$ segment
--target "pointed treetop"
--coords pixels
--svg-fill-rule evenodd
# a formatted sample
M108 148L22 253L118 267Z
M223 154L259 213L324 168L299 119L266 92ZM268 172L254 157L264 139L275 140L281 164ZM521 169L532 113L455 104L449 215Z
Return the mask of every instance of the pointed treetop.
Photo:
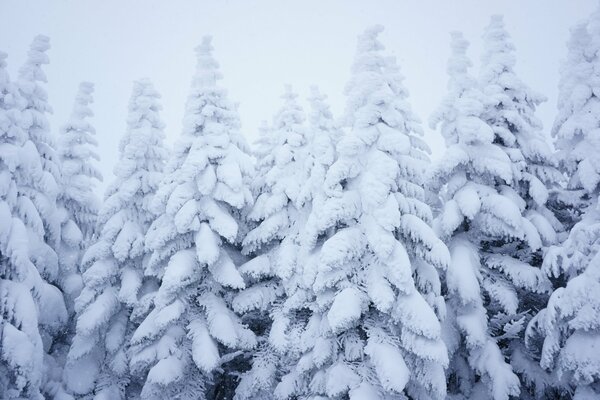
M315 85L310 86L310 94L308 100L312 108L312 111L310 115L310 121L312 125L318 125L322 123L322 118L324 117L328 120L333 120L333 115L328 104L326 102L328 96L320 92L319 88Z
M211 55L214 48L212 45L212 36L210 35L206 35L204 36L203 36L201 44L200 44L196 47L196 51L199 56L202 55Z
M498 74L508 70L509 71L513 69L516 63L516 58L514 54L515 48L505 27L502 15L495 15L491 17L490 22L484 31L483 37L484 43L484 51L482 55L482 78L485 80L493 79L494 74Z
M148 78L143 78L133 82L132 91L129 102L129 111L127 121L128 130L136 129L140 125L142 120L146 119L150 124L158 129L164 129L164 124L156 113L163 109L158 102L161 96ZM124 146L123 142L129 135L125 135L122 141L120 149L122 152Z
M122 161L115 166L114 172L117 177L126 178L142 169L159 170L167 156L167 151L163 144L164 136L164 124L160 117L159 112L162 108L159 103L160 96L149 79L141 79L133 82L132 91L130 98L127 120L127 129L120 141L119 146L120 154L118 158Z
M34 39L30 46L27 59L25 63L18 72L21 79L46 82L46 77L41 68L41 65L50 63L46 52L50 47L49 37L42 35L37 35Z
M568 41L567 46L570 52L577 50L577 53L582 54L584 53L584 50L591 38L585 22L576 25L569 30L571 34Z
M379 25L374 26L369 28L358 37L355 60L352 66L351 71L356 74L357 73L371 71L379 71L384 63L382 57L377 53L385 48L381 42L377 38L379 33L383 31L383 26ZM352 86L352 80L347 84L347 89Z
M468 72L472 64L467 55L467 50L469 46L469 42L463 36L462 32L455 31L451 33L451 48L452 52L447 64L447 72L450 77L448 86L451 91L455 90L459 92L465 89L472 87L475 83L473 79Z
M372 51L384 50L384 46L377 40L379 34L384 31L384 27L378 24L370 27L365 30L362 34L358 36L357 49L357 53L364 53Z
M284 104L275 116L273 125L275 129L289 128L294 125L300 124L305 120L302 108L297 102L298 94L295 93L291 85L287 84L286 83L283 95L280 97L284 100Z
M91 82L86 81L82 81L79 85L77 98L82 102L89 104L92 100L92 95L94 91L94 84Z
M500 29L504 29L504 16L500 14L495 14L490 17L490 22L488 25L488 29L493 29L491 28Z
M469 42L465 39L463 33L459 31L453 31L450 33L451 39L451 43L452 57L450 57L464 62L460 65L463 65L470 67L472 63L466 58L466 54L469 46Z
M73 107L72 116L73 119L81 119L93 116L93 112L89 106L93 101L94 84L90 82L84 82L86 81L80 83Z
M222 78L222 76L218 69L219 69L219 65L212 55L214 48L212 45L212 37L207 35L203 37L201 44L196 47L197 63L196 75L194 79L194 85L200 87L212 87L216 86L216 81Z
M160 111L163 107L156 101L161 98L161 96L148 78L143 78L133 82L132 91L129 102L129 109L130 111L127 120L128 127L133 128L139 124L141 118L148 118L148 113ZM159 121L150 121L153 125L155 124L163 128L162 123L156 123Z
M310 93L308 99L309 103L310 103L314 110L323 111L330 108L325 103L328 96L320 92L319 87L313 84L310 88Z
M282 96L281 97L285 102L286 104L295 102L298 96L298 94L294 92L292 85L288 84L287 83L284 87L284 92Z

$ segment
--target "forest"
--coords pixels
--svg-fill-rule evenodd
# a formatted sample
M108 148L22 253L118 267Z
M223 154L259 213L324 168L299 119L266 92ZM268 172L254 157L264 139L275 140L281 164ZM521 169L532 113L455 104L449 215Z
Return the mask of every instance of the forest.
M358 36L343 114L333 115L326 95L313 86L304 111L292 86L286 86L273 120L262 125L259 139L250 146L240 122L237 105L227 94L209 35L196 47L197 65L186 102L183 128L174 146L166 145L160 94L148 78L133 82L125 130L115 150L120 155L102 201L98 193L99 174L96 130L92 124L94 83L81 82L69 120L56 130L50 124L45 72L51 40L43 35L36 36L16 77L8 75L6 53L0 55L0 399L186 400L417 400L600 399L600 9L571 29L560 74L554 125L545 129L535 111L547 98L529 87L515 72L516 50L502 16L492 15L484 32L480 67L473 71L468 42L459 31L450 34L451 55L446 66L448 90L427 122L446 146L439 159L433 161L422 123L413 112L397 59L389 54L379 38L383 26L371 26Z

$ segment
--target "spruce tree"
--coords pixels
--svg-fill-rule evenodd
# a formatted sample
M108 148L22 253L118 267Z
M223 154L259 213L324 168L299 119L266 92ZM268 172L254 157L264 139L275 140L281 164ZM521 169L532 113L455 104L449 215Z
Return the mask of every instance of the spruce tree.
M0 297L0 395L6 399L19 398L42 399L46 394L60 399L64 395L60 383L60 361L51 356L53 343L68 319L62 293L55 285L59 278L58 259L51 245L59 230L53 222L55 218L56 181L53 174L47 169L48 163L44 155L53 154L47 120L44 114L48 109L45 90L37 83L45 79L41 66L47 59L48 40L44 37L37 37L32 44L18 83L11 83L5 69L5 54L0 55L0 170Z
M28 138L35 146L40 156L42 166L44 173L44 182L36 183L32 182L30 186L44 185L38 188L32 188L28 195L40 213L45 230L44 237L46 242L52 249L56 249L60 236L60 223L56 205L56 201L59 190L60 176L60 165L55 140L51 132L47 116L52 110L48 102L48 96L42 84L48 80L41 66L49 63L49 59L46 53L50 46L48 37L39 34L33 39L25 64L19 69L19 78L17 82L20 94L24 101L21 112L21 118L24 128L27 132Z
M93 160L99 161L99 157L94 148L98 146L95 137L95 130L86 118L93 116L90 106L93 101L94 84L87 82L82 82L79 87L71 117L68 123L63 127L59 142L59 152L63 185L61 192L60 201L83 235L84 243L88 242L93 235L100 203L94 192L96 181L102 181L102 176L94 165Z
M99 202L94 192L95 187L94 180L102 180L101 174L92 163L92 160L100 160L93 148L98 145L94 138L95 130L87 120L93 114L89 106L92 102L93 84L83 81L79 86L70 120L63 128L59 140L58 154L60 159L61 175L60 191L57 199L58 213L61 225L59 246L56 250L59 257L59 264L61 271L60 285L67 298L69 308L72 309L74 300L78 295L82 287L80 264L82 253L89 241L95 228Z
M328 170L324 182L325 201L313 208L302 241L301 289L285 303L293 327L286 334L296 361L282 378L275 391L277 398L321 398L342 399L399 398L405 394L415 398L443 398L445 394L444 366L447 362L446 349L441 339L441 327L434 308L428 301L430 292L437 292L437 304L444 306L439 297L438 270L446 267L449 258L448 251L429 226L431 212L422 199L424 192L417 182L424 177L424 169L411 138L421 136L418 122L410 111L395 61L382 55L383 45L376 39L382 27L373 27L360 36L351 80L346 89L348 100L345 122L348 131L337 143L337 159Z
M520 394L519 381L501 350L499 341L512 339L522 331L524 320L517 292L518 288L535 289L548 283L542 271L510 256L517 248L539 249L541 240L534 226L521 214L526 204L510 185L515 179L514 165L494 131L482 118L491 101L481 90L468 71L471 64L466 54L468 43L460 33L452 33L452 55L448 64L449 83L447 96L431 120L431 127L440 126L447 145L444 155L431 174L433 188L440 191L444 206L436 220L436 229L443 236L451 251L452 260L446 274L447 306L445 339L452 357L448 374L450 393L475 398L507 399Z
M244 313L258 335L258 347L252 357L250 370L243 375L236 391L236 399L267 399L272 397L275 384L286 363L285 358L288 342L285 332L290 322L282 303L296 285L295 272L298 268L299 235L307 218L303 193L308 177L306 161L308 156L309 133L305 125L305 116L290 85L286 87L282 97L284 104L275 116L269 139L263 139L271 150L258 160L257 180L256 185L257 199L247 217L251 229L245 236L243 242L243 253L253 258L240 268L250 284L234 299L234 308L240 313Z
M116 178L107 190L105 201L98 216L99 236L97 241L87 249L82 261L84 287L76 302L77 319L76 332L68 357L66 380L70 390L79 395L94 393L96 399L125 399L138 396L141 389L139 378L129 372L129 360L137 354L131 352L129 342L135 330L149 311L158 287L158 280L153 276L145 276L144 272L147 256L144 246L145 235L152 221L156 216L150 209L151 200L158 188L167 154L164 144L164 125L160 118L160 97L149 80L141 80L134 83L130 100L126 132L119 145L119 160L114 172ZM90 197L79 197L85 201ZM76 208L80 211L90 208Z
M512 163L512 181L507 184L510 188L502 187L501 191L512 196L526 220L523 229L537 231L530 236L539 236L541 242L505 240L506 244L500 246L498 242L493 246L503 249L504 256L496 255L489 259L498 268L508 274L506 265L519 266L514 262L525 263L524 268L534 267L540 270L545 250L557 242L562 226L548 206L549 193L557 190L562 179L552 150L543 132L543 126L535 114L536 108L546 99L526 86L515 72L515 50L501 16L493 16L484 33L484 52L482 57L480 82L486 99L482 118L494 131L494 143L505 151ZM522 376L521 381L530 391L522 390L520 398L536 397L544 386L551 385L551 378L539 368L539 358L532 349L526 349L524 341L524 330L513 333L500 342L510 359L513 369ZM508 275L511 289L516 295L518 308L504 308L504 318L519 314L525 317L523 324L527 324L533 315L545 305L551 288L546 279L536 281L527 278ZM492 319L492 323L500 322Z
M198 65L187 102L182 136L175 147L164 178L153 203L153 209L157 214L146 236L145 247L151 254L145 267L144 275L156 277L160 283L150 311L133 334L131 341L135 355L130 362L132 373L146 375L141 397L145 399L166 398L191 399L220 398L220 390L228 390L227 375L220 372L242 351L256 346L255 334L246 327L232 309L232 296L247 285L239 271L239 225L241 211L253 202L248 180L253 171L252 157L240 148L239 120L235 106L227 98L226 91L216 83L221 77L217 63L213 57L210 37L205 37L197 49Z
M541 355L541 366L552 373L558 396L580 400L594 399L600 396L600 303L597 293L600 289L600 144L599 138L600 118L600 103L596 95L599 73L597 69L600 47L600 10L594 13L585 24L576 26L571 32L571 38L568 44L568 57L561 72L558 112L553 131L556 136L556 145L561 156L561 165L568 178L568 185L558 198L569 207L569 213L562 214L565 224L573 224L566 241L550 249L544 260L544 268L559 286L552 294L546 308L539 313L530 325L530 343L537 344Z

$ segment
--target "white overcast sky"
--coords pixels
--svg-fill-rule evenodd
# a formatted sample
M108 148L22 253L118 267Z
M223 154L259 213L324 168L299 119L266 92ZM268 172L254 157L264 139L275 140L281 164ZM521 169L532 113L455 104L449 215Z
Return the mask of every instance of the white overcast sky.
M395 55L400 63L416 114L425 122L446 91L446 65L450 31L461 30L471 42L470 55L476 67L479 61L481 34L491 14L503 14L517 49L517 71L525 82L548 97L549 101L540 108L539 113L548 132L552 123L556 102L558 73L570 27L590 14L598 4L596 0L335 0L288 1L284 0L145 0L0 0L0 50L8 53L9 70L14 78L32 39L39 32L51 37L50 64L47 69L49 101L55 111L50 119L55 134L69 116L78 82L86 79L96 84L93 124L97 130L105 184L112 179L112 168L117 159L117 143L124 131L131 81L144 77L150 78L161 93L168 140L172 142L179 134L185 101L195 65L194 48L205 34L213 35L216 56L224 74L223 85L228 89L232 101L239 102L243 132L252 142L261 119L271 120L278 107L284 84L292 84L304 100L310 85L317 84L330 98L332 108L338 115L344 108L343 88L348 78L357 36L367 25L382 24L386 29L381 38L389 53ZM443 139L424 124L435 157L443 147Z

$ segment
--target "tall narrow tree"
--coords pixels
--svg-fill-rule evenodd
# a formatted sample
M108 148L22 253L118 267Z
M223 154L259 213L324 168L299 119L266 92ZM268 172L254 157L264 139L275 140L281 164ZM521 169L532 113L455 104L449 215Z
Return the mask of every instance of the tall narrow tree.
M77 316L76 335L69 353L66 377L69 388L78 395L95 392L95 399L124 399L139 395L140 383L129 371L130 357L136 355L128 349L131 336L148 312L158 287L157 277L144 276L145 260L144 242L146 233L156 215L150 211L150 202L158 188L167 154L164 144L164 125L160 118L159 95L148 80L141 80L134 83L130 101L126 132L119 145L120 157L114 171L116 179L108 188L105 201L98 217L100 230L98 240L86 251L82 262L85 269L83 276L85 286L76 303Z
M95 137L95 130L86 118L93 116L90 106L93 101L94 84L87 82L82 82L79 87L70 121L63 128L59 143L59 152L63 185L61 192L60 201L83 235L84 242L88 242L93 235L99 206L99 201L95 194L95 186L97 181L102 181L102 176L94 165L93 160L99 161L99 157L94 148L98 146Z
M494 256L493 260L496 264L496 269L507 271L507 264L514 268L519 266L515 262L525 263L526 271L531 266L540 270L544 252L549 246L556 243L563 228L548 206L549 192L557 190L562 179L554 155L542 130L542 124L535 114L536 107L546 99L528 88L515 73L515 50L501 16L493 16L484 33L484 52L482 58L480 83L487 99L482 118L494 131L494 143L505 151L512 163L512 182L508 182L509 188L501 186L501 191L512 196L522 214L531 224L527 223L522 227L526 230L538 231L531 236L539 236L541 241L508 240L502 247L498 241L493 246L504 248L504 257ZM514 370L523 377L522 382L530 391L522 390L521 397L537 397L544 386L552 385L551 378L539 368L539 358L524 346L524 329L504 339L501 343L511 360ZM505 318L519 313L525 318L524 323L528 323L534 313L544 307L551 289L546 280L533 280L508 274L509 290L515 292L518 308L504 307Z
M27 62L21 71L21 79L17 84L11 83L5 69L5 54L0 55L0 164L0 289L0 396L8 398L21 398L42 399L44 394L59 397L62 391L54 373L44 373L55 369L54 359L48 355L54 340L66 323L67 315L62 293L54 284L58 279L58 266L56 253L45 241L54 235L52 220L55 207L56 185L53 175L44 169L43 158L37 150L45 148L34 140L48 135L48 125L43 113L46 109L45 102L45 91L35 82L45 78L39 64L48 60L43 52L47 49L47 38L37 37L32 44Z
M44 186L29 191L28 195L40 213L45 228L44 237L47 244L53 249L57 247L60 235L60 223L56 205L56 199L59 191L60 169L55 140L51 133L47 116L52 110L48 103L48 96L42 84L48 80L41 66L49 63L49 59L46 53L50 46L48 37L39 34L34 39L30 47L26 61L19 71L18 87L20 94L24 100L21 119L29 139L35 146L41 158L41 162L44 173L44 181L39 183L31 183L31 186L40 185Z
M236 399L255 399L272 397L273 389L282 367L287 341L281 330L286 328L289 321L281 306L286 289L295 286L294 273L297 267L298 237L307 216L300 198L303 184L308 178L305 166L309 142L304 113L291 86L287 86L281 99L285 102L275 116L271 130L270 151L258 160L259 171L256 202L247 217L252 228L245 236L243 242L243 252L253 258L241 268L250 285L237 296L234 302L235 311L246 314L258 333L259 345L252 358L252 367L242 378L236 392Z
M210 37L205 37L197 49L198 65L187 102L183 133L175 148L164 179L155 199L154 209L159 216L152 224L146 238L146 249L152 253L145 270L145 275L154 276L161 281L150 312L134 333L132 339L135 355L131 360L132 373L147 374L142 392L142 398L147 399L174 397L182 399L219 398L219 391L226 388L224 380L230 378L219 372L239 351L256 346L256 336L242 323L231 307L232 296L246 285L238 269L239 213L253 202L248 180L254 168L251 157L238 146L239 134L239 120L235 106L228 101L226 91L216 83L221 77L217 63L213 57Z
M445 394L444 368L447 356L437 315L416 283L413 276L439 284L436 268L445 268L449 257L447 250L433 232L422 212L429 209L418 198L424 193L416 184L408 185L413 173L424 172L411 157L413 147L411 137L420 131L406 101L406 92L398 85L401 80L392 59L383 56L383 45L376 39L382 27L373 27L360 36L351 80L347 87L348 100L346 122L349 132L341 138L337 147L338 159L328 170L324 184L327 197L319 207L312 210L317 216L306 230L303 242L307 256L304 260L302 279L307 293L287 301L288 314L304 324L289 331L289 342L293 344L291 352L297 353L297 361L278 384L275 393L278 398L395 398L407 394L415 398L443 398Z
M550 276L562 284L553 292L546 309L542 310L530 325L531 340L542 338L544 343L539 346L542 367L556 374L556 384L560 397L582 400L600 398L600 335L600 300L597 294L600 289L600 198L600 102L596 94L600 73L597 67L600 62L600 9L589 18L585 25L579 25L572 30L568 57L561 74L559 110L554 129L564 169L569 179L568 185L561 198L571 207L572 213L566 215L566 224L575 223L564 243L551 249L544 260L544 266Z
M508 255L519 247L540 248L541 241L532 223L521 215L524 202L510 185L515 178L513 164L493 130L482 118L486 106L490 100L479 89L477 82L469 75L468 69L471 64L466 54L468 43L460 33L452 33L452 55L448 64L449 92L431 121L431 127L441 126L441 131L446 140L447 148L441 160L432 171L433 188L441 191L443 208L436 222L437 231L446 239L451 251L452 261L446 275L448 314L446 320L446 342L450 350L449 391L473 398L507 399L520 394L519 381L501 350L497 341L512 338L523 329L523 320L515 287L535 288L547 281L540 270Z
M91 160L100 160L94 149L97 145L94 135L95 131L87 119L93 114L89 106L92 102L93 84L83 81L79 86L70 120L63 128L59 140L58 152L60 159L61 173L60 192L58 196L58 211L61 225L60 236L60 243L57 250L61 272L60 284L68 300L71 308L74 299L78 296L82 286L80 266L82 252L89 241L95 228L99 202L94 192L95 187L94 180L101 180L102 176Z

